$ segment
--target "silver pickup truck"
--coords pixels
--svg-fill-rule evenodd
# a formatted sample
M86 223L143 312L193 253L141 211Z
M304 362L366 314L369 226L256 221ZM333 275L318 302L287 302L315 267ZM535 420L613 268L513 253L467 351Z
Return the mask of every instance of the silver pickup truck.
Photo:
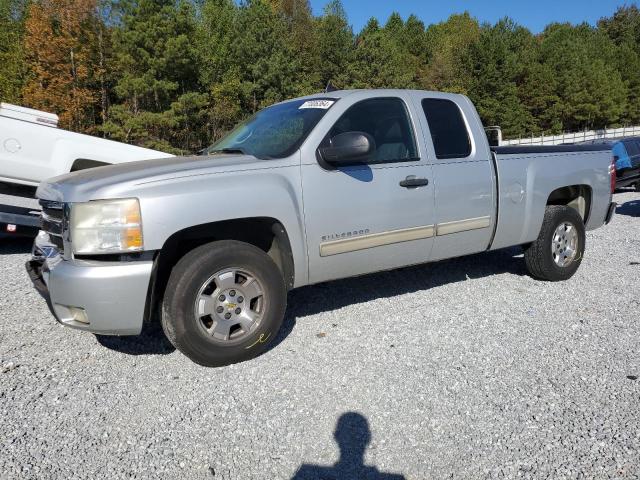
M610 149L597 145L490 149L478 114L469 99L460 95L404 90L361 90L332 92L286 101L261 110L199 156L153 160L105 167L60 176L41 183L37 191L43 210L42 226L27 268L36 287L45 296L56 319L66 326L102 334L133 335L140 333L144 324L158 318L169 340L193 361L206 366L218 366L249 359L264 351L279 331L285 312L288 290L305 285L517 245L523 246L526 265L533 277L549 281L568 280L578 269L585 251L585 232L609 222L615 206L611 201L615 176Z

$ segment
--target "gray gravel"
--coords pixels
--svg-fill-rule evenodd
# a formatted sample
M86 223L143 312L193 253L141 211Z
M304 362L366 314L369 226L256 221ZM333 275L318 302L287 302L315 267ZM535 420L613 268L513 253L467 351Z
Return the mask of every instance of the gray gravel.
M638 478L640 474L640 349L638 316L640 276L640 193L616 194L620 209L610 226L588 234L586 259L575 277L566 283L542 283L527 277L517 248L306 288L291 293L286 327L276 347L256 360L220 369L200 368L170 348L159 332L148 332L141 338L101 338L57 326L22 269L30 248L27 242L3 240L0 249L0 478L76 478L289 479L305 464L298 478L320 478L333 472L337 478L377 478L379 472L402 474L406 479L441 478ZM360 463L376 468L357 469Z

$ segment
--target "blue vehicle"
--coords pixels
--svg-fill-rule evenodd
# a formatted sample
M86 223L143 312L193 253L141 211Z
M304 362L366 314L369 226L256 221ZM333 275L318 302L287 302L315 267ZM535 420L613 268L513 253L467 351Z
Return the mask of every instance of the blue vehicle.
M640 137L632 137L615 142L612 146L612 151L614 158L617 178L616 183L616 188L634 186L636 191L640 191Z

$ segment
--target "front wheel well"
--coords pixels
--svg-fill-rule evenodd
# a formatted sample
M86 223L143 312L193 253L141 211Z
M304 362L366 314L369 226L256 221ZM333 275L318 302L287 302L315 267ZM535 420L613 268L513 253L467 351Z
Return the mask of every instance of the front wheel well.
M547 206L552 205L562 205L570 207L577 211L585 224L587 223L591 207L592 193L591 187L587 185L572 185L559 188L551 192L547 200Z
M146 321L155 321L159 313L167 284L173 268L184 255L196 248L207 243L220 240L235 240L245 242L253 245L264 251L274 262L282 273L287 289L293 288L295 275L292 251L288 235L283 225L278 220L268 217L256 217L221 221L198 225L181 230L170 236L156 255L154 262L153 272L145 316Z

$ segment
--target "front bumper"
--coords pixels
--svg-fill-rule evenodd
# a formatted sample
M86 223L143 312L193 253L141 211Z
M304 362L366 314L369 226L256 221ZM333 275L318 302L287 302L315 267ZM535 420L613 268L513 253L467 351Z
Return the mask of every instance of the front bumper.
M46 245L38 244L42 241L40 236L35 240L33 257L26 265L27 271L39 293L46 299L52 313L59 322L69 327L106 335L136 335L141 332L152 269L153 261L108 262L64 260ZM77 321L79 308L83 310L82 321Z

